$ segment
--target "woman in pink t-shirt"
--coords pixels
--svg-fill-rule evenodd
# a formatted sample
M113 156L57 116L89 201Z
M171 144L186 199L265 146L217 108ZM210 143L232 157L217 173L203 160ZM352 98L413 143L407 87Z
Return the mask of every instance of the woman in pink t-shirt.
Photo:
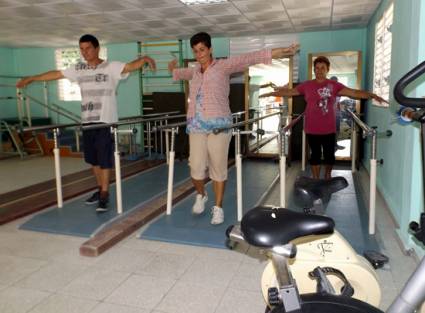
M325 171L324 179L330 179L332 170L335 160L335 146L336 126L335 109L334 104L337 96L345 96L356 99L373 99L381 103L387 101L375 94L367 91L349 88L338 82L326 78L330 68L330 64L329 59L323 56L319 56L314 61L314 69L315 79L303 82L295 88L278 88L273 92L261 95L260 97L275 96L282 96L287 97L303 95L307 104L305 111L305 121L304 128L311 151L310 162L312 174L313 178L320 179L320 166L323 151Z

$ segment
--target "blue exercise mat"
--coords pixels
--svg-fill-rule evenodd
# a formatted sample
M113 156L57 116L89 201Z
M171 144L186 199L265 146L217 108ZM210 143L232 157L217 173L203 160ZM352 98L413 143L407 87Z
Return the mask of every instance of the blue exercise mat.
M54 208L36 215L24 224L20 226L21 229L52 233L64 234L68 235L84 237L89 237L106 225L122 216L117 214L116 207L116 202L115 183L110 188L110 194L109 211L101 213L96 212L97 203L90 205L85 204L85 199L91 195L87 194L81 197L65 202L62 208ZM166 193L167 189L168 175L168 166L164 164L159 166L137 174L122 181L123 215L142 205L158 195ZM190 178L189 168L187 162L183 162L175 161L174 186L175 186Z
M234 167L229 170L229 175L224 196L223 207L225 215L223 224L219 225L210 225L210 209L214 204L214 195L211 182L206 185L206 189L209 199L206 205L206 209L204 213L196 216L191 213L191 209L194 202L196 193L193 194L175 205L171 215L165 215L149 226L140 236L143 239L158 240L162 241L220 248L226 248L226 240L225 231L229 225L236 223L237 218L236 191L236 169ZM278 164L272 161L256 161L248 160L243 162L243 207L246 211L257 205L262 197L269 188L278 174L279 169Z

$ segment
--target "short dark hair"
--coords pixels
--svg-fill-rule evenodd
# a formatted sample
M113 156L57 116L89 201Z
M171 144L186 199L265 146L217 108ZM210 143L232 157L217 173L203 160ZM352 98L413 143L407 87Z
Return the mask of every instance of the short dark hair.
M204 32L199 32L191 37L190 42L191 48L192 48L199 43L203 43L206 47L211 48L211 37L208 33Z
M98 39L94 36L90 34L86 34L82 36L81 36L79 40L79 43L86 42L91 42L94 47L95 48L99 47L99 43Z
M314 66L315 67L317 63L322 63L326 64L328 69L330 68L330 62L328 58L324 56L319 56L314 60L313 64Z

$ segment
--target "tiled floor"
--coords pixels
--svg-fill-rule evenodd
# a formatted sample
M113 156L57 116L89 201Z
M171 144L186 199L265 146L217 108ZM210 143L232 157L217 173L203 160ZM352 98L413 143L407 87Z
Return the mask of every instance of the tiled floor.
M263 313L265 307L259 287L260 278L265 264L264 259L258 259L258 254L255 249L239 246L239 251L234 251L181 245L141 240L134 234L97 258L80 257L78 248L86 239L18 230L17 226L29 217L0 226L0 312L5 313L190 313ZM378 197L378 232L381 245L391 261L385 269L378 271L383 287L383 298L382 307L386 308L415 265L413 258L403 255L394 237L394 226L384 207L382 199Z

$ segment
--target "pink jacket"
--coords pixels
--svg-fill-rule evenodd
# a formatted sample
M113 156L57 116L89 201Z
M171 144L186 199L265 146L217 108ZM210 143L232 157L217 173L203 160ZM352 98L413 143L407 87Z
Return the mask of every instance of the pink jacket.
M206 118L226 117L231 114L229 106L229 91L230 89L229 82L231 74L244 71L249 66L262 63L267 64L271 64L272 59L271 54L271 50L267 49L219 60L214 60L203 74L199 63L193 68L187 68L173 69L173 80L190 80L189 87L190 90L187 117L193 117L195 113L196 96L200 88L203 94L202 115Z

